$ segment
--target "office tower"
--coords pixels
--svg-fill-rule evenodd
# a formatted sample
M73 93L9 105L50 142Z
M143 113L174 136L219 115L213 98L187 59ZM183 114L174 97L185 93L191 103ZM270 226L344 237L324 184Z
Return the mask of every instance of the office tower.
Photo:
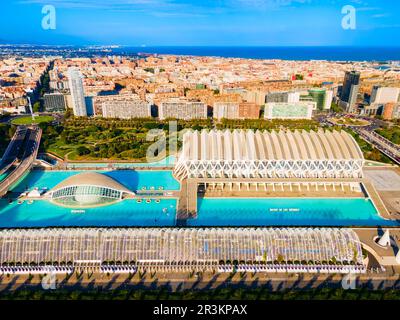
M68 68L69 87L71 92L73 112L75 116L87 116L87 112L85 103L83 83L82 80L82 75L78 69L73 67Z
M355 108L360 85L360 73L356 71L346 71L343 86L340 98L341 105L345 108L347 112L355 112L356 110Z

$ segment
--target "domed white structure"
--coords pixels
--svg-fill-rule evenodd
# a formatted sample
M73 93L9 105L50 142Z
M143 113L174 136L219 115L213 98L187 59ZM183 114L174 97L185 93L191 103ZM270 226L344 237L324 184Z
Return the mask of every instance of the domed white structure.
M112 178L100 173L94 172L85 172L69 177L50 190L49 194L52 201L62 205L74 207L82 207L93 206L112 203L123 199L125 194L134 194L134 193Z

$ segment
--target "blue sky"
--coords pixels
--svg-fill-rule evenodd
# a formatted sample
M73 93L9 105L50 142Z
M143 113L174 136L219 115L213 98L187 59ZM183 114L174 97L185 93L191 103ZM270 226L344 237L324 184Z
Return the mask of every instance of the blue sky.
M2 5L0 17L0 43L63 44L116 44L136 46L185 45L241 46L245 45L274 46L312 46L316 45L373 46L400 46L400 1L396 0L194 0L190 1L186 0L6 0ZM356 30L344 30L341 25L342 15L341 10L344 5L353 5L356 9ZM42 30L41 21L44 16L41 12L43 5L54 5L56 12L56 30Z

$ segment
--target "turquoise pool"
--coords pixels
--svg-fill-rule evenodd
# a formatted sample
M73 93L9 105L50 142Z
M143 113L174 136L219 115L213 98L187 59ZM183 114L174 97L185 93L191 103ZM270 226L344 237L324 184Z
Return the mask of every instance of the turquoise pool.
M107 206L81 209L84 213L78 213L69 208L62 207L45 200L34 201L31 205L26 201L19 205L15 199L11 204L7 199L0 199L0 228L66 226L101 226L105 227L130 226L175 226L177 199L165 199L157 203L153 200L149 203L138 203L134 200L126 200ZM173 178L172 171L160 171L152 170L144 171L122 170L114 171L99 171L113 178L133 191L154 187L156 189L161 186L166 190L179 190L180 186L179 182ZM50 189L68 177L87 171L47 171L35 170L30 172L15 185L11 188L14 193L18 194L36 187L40 189L45 188Z
M374 206L370 200L361 199L261 198L219 198L209 199L198 198L198 218L187 220L187 225L196 227L207 226L376 226L394 226L400 223L382 219L378 214ZM154 201L138 203L134 200L125 200L108 206L85 209L83 213L78 213L44 200L18 204L16 200L11 203L6 199L0 199L0 228L25 227L72 226L101 226L105 227L130 226L175 226L177 199L161 200L159 204ZM173 178L172 171L154 170L137 171L133 170L124 170L104 171L98 171L115 179L133 191L161 187L165 190L179 190L180 186L179 182ZM38 171L31 171L13 187L14 197L23 192L34 187L51 189L60 182L69 177L86 171L69 170L65 171Z
M113 178L133 191L140 190L143 188L149 189L153 187L157 189L161 186L165 190L179 190L180 186L179 182L175 180L172 174L172 171L161 171L152 170L144 171L126 170L104 171L97 171L105 174ZM11 191L19 193L23 192L28 189L32 189L35 187L42 188L46 187L50 189L57 185L60 182L69 177L86 171L49 171L35 170L32 171L15 185L13 187Z
M188 220L188 226L306 226L372 226L383 225L388 226L399 225L397 222L385 220L379 216L373 204L370 200L362 199L326 199L266 198L261 199L253 198L238 199L214 198L198 198L198 215L196 219Z
M150 202L152 203L137 203L136 200L125 200L108 206L86 209L81 209L80 213L74 213L76 209L61 207L44 200L34 201L31 205L26 202L19 204L15 201L10 204L4 199L0 199L0 228L42 227L68 227L72 226L77 227L92 227L145 226L149 227L158 226L174 226L176 213L176 200L169 199L161 200L160 203Z

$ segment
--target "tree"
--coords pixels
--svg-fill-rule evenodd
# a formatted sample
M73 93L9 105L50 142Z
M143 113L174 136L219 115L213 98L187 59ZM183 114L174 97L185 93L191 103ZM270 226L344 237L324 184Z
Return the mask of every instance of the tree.
M77 148L77 152L79 156L86 155L90 153L90 150L84 146L80 146Z
M41 107L40 102L39 103L38 101L34 103L33 108L32 108L34 113L40 112L41 111Z
M296 74L295 77L296 80L303 80L304 78L304 76L300 74Z

